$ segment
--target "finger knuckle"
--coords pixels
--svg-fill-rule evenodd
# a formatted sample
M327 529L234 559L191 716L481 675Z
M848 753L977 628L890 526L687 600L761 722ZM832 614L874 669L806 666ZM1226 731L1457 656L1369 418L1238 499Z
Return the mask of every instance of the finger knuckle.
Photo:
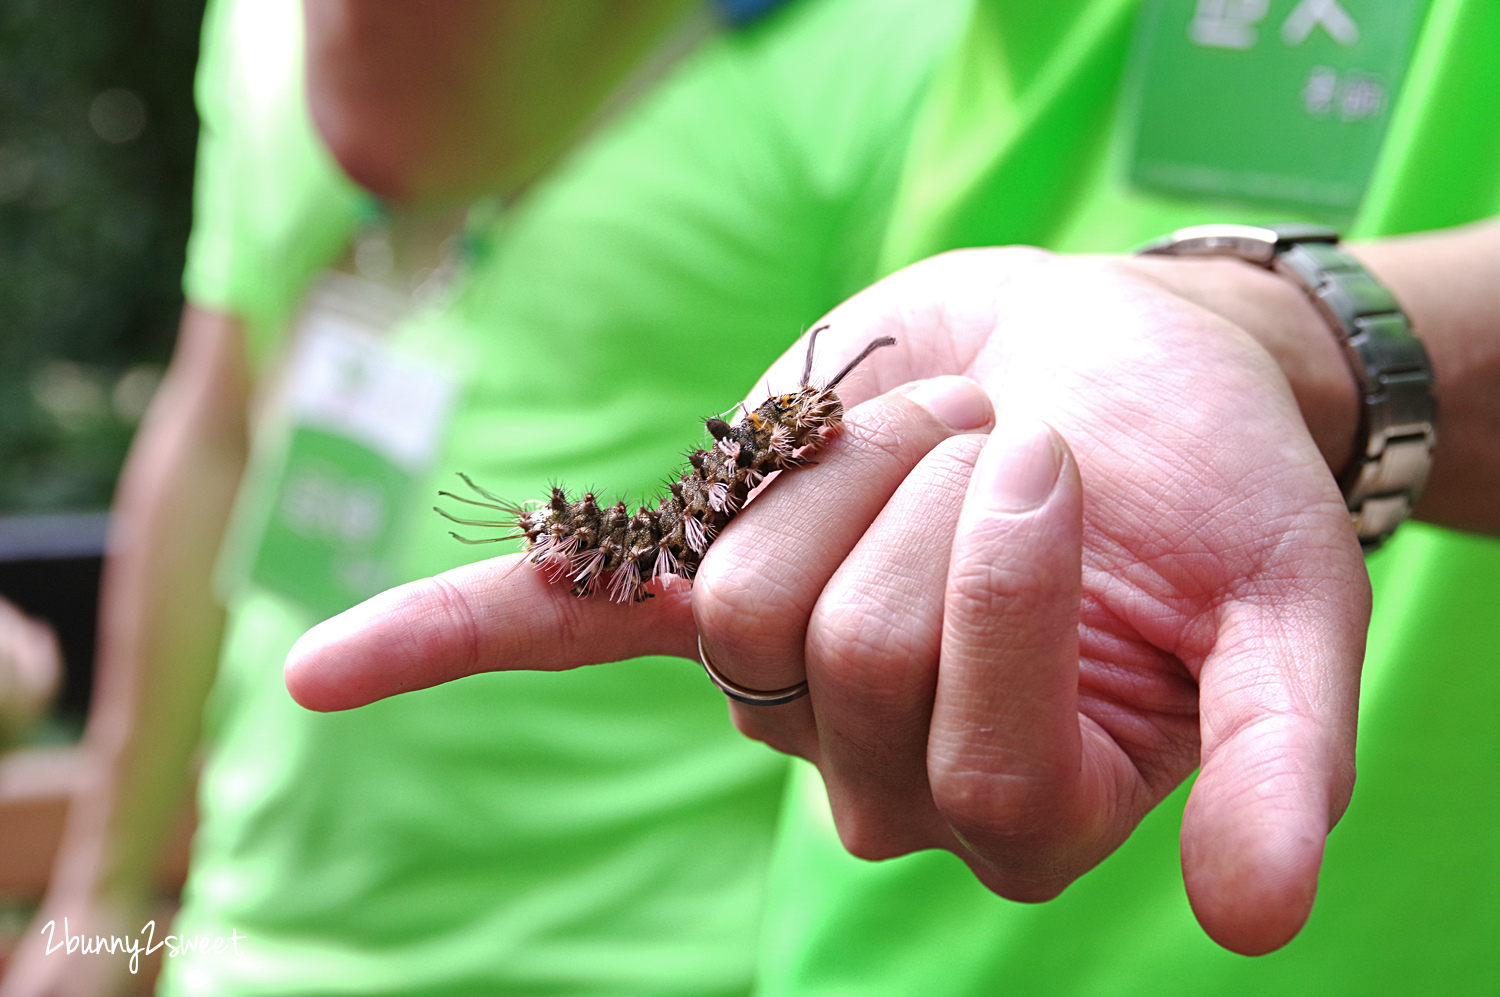
M934 442L913 415L918 411L912 403L898 397L874 401L852 412L846 424L843 452L859 461L913 463L930 449Z
M1036 601L1038 594L1037 579L1024 563L1014 566L985 557L968 556L957 558L952 564L949 577L949 589L957 599L983 606L997 605L1006 606ZM1017 530L1002 530L989 524L979 524L971 541L982 550L994 546L990 541L1007 542L1019 547L1027 539ZM987 531L993 535L984 536Z
M835 814L835 826L842 845L849 854L862 860L874 862L899 857L926 847L925 843L913 840L910 834L904 830L893 828L879 816L861 808L852 808Z
M1017 621L1029 621L1042 614L1050 618L1052 609L1065 600L1076 606L1075 578L1060 571L1037 571L1034 560L1023 558L1011 562L984 556L979 553L1010 547L1016 549L1035 543L1036 539L1028 528L1009 529L982 524L966 537L966 553L955 555L949 569L946 612L957 627L982 635L995 629L1013 633ZM994 529L994 536L986 536L984 531Z
M807 645L810 667L815 667L819 686L853 711L868 715L887 715L908 710L914 694L930 686L932 666L904 628L896 625L875 605L857 602L831 606L819 604L810 621Z
M786 626L785 600L775 584L775 580L762 574L730 570L701 575L695 581L693 592L694 617L700 632L711 636L715 643L742 649L769 649L780 643Z
M783 725L769 721L762 714L740 706L736 705L731 708L731 719L738 732L746 738L762 743L782 754L801 758L817 764L817 753L801 738L796 736Z
M992 871L987 874L978 872L978 878L992 892L1005 899L1020 903L1037 904L1049 902L1063 893L1072 880L1068 877L1059 875L1025 876L1013 874L997 875Z
M482 661L480 628L473 608L463 589L442 575L433 576L432 585L427 588L426 597L434 603L441 616L449 624L441 631L453 639L452 649L464 674L471 674L482 669Z
M1059 830L1056 810L1045 787L1032 778L995 772L958 759L946 760L939 759L928 764L934 807L958 836L984 853L997 853L1031 861L1044 860L1050 852Z
M1029 608L1037 603L1037 593L1027 591L1024 579L1016 571L970 557L952 563L948 579L945 612L948 629L956 635L963 635L974 641L987 642L992 638L997 639L1014 630L1013 621L1030 616Z

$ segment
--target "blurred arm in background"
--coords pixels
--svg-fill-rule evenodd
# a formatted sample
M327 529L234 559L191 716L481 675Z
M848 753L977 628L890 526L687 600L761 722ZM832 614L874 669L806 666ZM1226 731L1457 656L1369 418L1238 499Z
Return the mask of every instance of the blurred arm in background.
M67 916L71 932L135 935L144 921L157 859L182 805L199 736L203 704L214 675L225 613L212 593L211 573L247 453L246 412L248 382L240 324L231 317L188 306L170 368L130 451L117 493L102 594L101 633L95 693L85 735L88 772L73 803L48 897L19 949L2 991L7 994L97 994L122 984L127 969L124 959L45 953L41 926Z

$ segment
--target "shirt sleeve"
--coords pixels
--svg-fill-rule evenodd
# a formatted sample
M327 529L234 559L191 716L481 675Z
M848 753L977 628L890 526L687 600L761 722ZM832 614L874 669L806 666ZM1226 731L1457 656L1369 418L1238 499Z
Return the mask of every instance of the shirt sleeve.
M273 353L300 301L319 273L334 262L345 247L368 197L341 172L313 126L304 96L301 17L298 0L212 0L206 16L196 92L200 123L193 220L184 275L184 294L194 304L233 314L245 323L252 363L258 367Z

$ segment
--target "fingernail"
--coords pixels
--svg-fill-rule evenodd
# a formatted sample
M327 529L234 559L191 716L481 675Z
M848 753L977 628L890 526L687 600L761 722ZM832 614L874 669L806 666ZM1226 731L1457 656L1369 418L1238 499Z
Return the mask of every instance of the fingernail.
M1062 468L1063 450L1061 442L1051 428L1039 420L1023 419L1009 422L993 431L982 453L976 469L987 495L989 507L999 512L1018 513L1029 511L1041 505L1054 490Z
M925 408L943 423L954 430L963 431L979 429L989 425L992 420L993 409L987 394L976 382L962 376L939 376L922 381L906 393L906 397Z

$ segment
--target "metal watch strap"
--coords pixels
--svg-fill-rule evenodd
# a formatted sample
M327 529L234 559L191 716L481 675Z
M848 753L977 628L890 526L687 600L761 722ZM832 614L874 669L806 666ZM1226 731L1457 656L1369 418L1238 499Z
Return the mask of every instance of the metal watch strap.
M1249 226L1210 225L1181 229L1140 251L1141 255L1231 256L1271 269L1291 280L1307 293L1338 338L1355 377L1362 400L1358 433L1361 447L1338 481L1362 547L1371 551L1385 541L1408 515L1427 481L1436 434L1432 368L1426 352L1394 297L1351 255L1339 247L1339 234L1325 227L1312 225Z

